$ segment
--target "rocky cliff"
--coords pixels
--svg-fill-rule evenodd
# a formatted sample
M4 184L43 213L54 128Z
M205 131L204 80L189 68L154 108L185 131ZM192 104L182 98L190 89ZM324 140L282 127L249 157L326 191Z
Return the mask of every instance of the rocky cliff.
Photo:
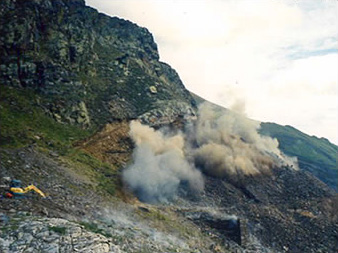
M84 127L100 126L109 121L141 117L145 122L155 123L155 119L160 119L164 123L170 122L178 115L195 116L195 102L183 85L177 73L168 65L159 61L157 46L148 30L128 21L113 17L108 17L85 5L84 1L44 1L36 0L28 1L20 0L16 1L8 0L0 2L0 31L2 35L0 41L0 84L19 88L32 89L38 95L36 103L59 122L71 124L78 124Z

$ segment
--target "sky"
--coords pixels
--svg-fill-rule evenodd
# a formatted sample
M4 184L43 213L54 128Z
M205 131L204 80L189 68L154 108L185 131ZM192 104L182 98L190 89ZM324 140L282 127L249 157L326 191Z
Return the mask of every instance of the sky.
M228 108L245 108L245 112L248 117L261 121L293 126L310 135L326 138L338 145L338 0L109 0L86 0L86 4L108 15L121 17L148 29L153 35L158 47L161 61L168 63L178 72L186 88L210 101Z

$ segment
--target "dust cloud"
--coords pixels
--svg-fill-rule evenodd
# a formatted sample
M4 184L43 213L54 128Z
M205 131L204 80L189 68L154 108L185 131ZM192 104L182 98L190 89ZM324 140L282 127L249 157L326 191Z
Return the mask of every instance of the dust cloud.
M138 121L131 121L130 126L130 136L135 145L132 164L123 171L123 178L125 182L141 201L153 203L170 201L175 197L180 185L187 185L191 192L199 194L205 188L202 173L217 177L224 177L234 181L249 175L255 175L267 173L275 166L292 166L297 169L296 161L285 156L278 148L278 140L266 136L262 136L258 133L260 122L250 120L242 113L238 112L238 109L242 110L246 107L240 104L236 105L237 112L228 110L221 110L214 106L204 103L199 108L198 119L186 125L185 131L174 134L169 133L162 129L157 131L150 127L142 124Z
M168 136L160 131L157 131L137 121L132 121L130 125L130 135L136 146L133 155L133 163L123 173L123 178L142 202L143 201L152 203L155 202L166 202L171 200L175 195L180 184L187 184L193 192L199 192L203 190L204 186L203 178L201 172L185 159L184 149L184 140L183 136L178 134L173 136Z
M251 120L241 113L227 110L226 112L219 110L208 104L202 104L199 109L199 116L194 129L195 137L195 141L197 148L193 151L196 165L201 168L207 174L214 176L223 177L227 176L232 177L239 177L245 175L253 175L267 172L274 166L280 166L287 165L297 167L295 161L285 156L278 148L278 140L265 136L261 136L258 132L260 126L260 122Z

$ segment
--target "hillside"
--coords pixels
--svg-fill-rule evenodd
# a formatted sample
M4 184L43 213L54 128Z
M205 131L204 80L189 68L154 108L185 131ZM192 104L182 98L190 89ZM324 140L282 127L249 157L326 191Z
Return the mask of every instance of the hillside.
M129 21L104 15L85 5L84 1L48 0L16 1L0 1L0 124L0 252L237 252L337 252L337 193L307 171L294 169L292 162L278 149L276 140L257 133L259 123L239 116L217 106L196 106L204 99L197 99L187 91L175 70L168 65L159 61L157 46L148 30ZM22 187L33 184L46 194L45 199L33 192L17 194L10 198L10 183L12 179L22 180ZM332 147L316 146L316 158L305 160L315 168L326 163L325 156L331 157ZM296 131L292 137L314 145L322 145L322 139L317 142ZM277 127L273 126L269 133L273 136ZM313 163L318 157L323 164ZM285 136L290 136L291 129L286 130Z
M261 132L262 134L271 136L278 139L280 149L286 154L292 156L297 156L300 168L310 172L331 187L337 191L338 183L338 176L337 159L338 147L324 138L318 138L315 136L310 136L290 126L283 126L273 123L261 123Z
M264 135L278 139L280 150L287 155L293 157L297 157L300 168L311 173L327 184L329 186L337 191L338 183L338 174L337 159L338 147L324 138L318 138L315 136L310 136L290 126L283 126L273 123L261 122L259 132ZM227 109L209 102L193 93L191 93L198 105L206 102L211 104L214 107L223 112L227 112Z

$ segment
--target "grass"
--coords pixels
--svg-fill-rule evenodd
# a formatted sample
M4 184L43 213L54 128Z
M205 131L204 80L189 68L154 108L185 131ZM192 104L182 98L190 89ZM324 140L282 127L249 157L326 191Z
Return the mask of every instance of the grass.
M65 235L66 233L66 227L53 226L49 226L48 229L50 231L57 233L61 235Z
M81 225L88 231L90 231L94 233L100 234L106 237L110 237L111 239L112 235L110 233L101 228L99 228L97 224L93 223L85 222L81 222L80 225Z
M103 191L113 196L116 194L116 188L118 184L119 176L117 168L110 164L101 161L85 151L78 149L73 149L67 154L66 159L69 161L71 166L80 169L79 173L83 173L88 175L92 180L98 182L97 186L99 190Z
M93 131L82 129L77 126L66 125L59 123L44 113L44 111L36 104L39 97L35 94L33 90L25 89L23 90L0 85L0 121L1 125L0 134L0 147L15 148L22 147L31 144L36 143L40 146L49 148L64 154L70 149L72 148L72 143L76 141L84 138L90 135Z
M35 144L39 150L47 153L52 150L57 152L77 173L90 175L91 180L97 183L98 189L111 195L115 195L117 178L117 168L110 164L101 161L90 154L79 148L74 147L75 143L88 137L94 132L94 129L89 130L80 128L79 126L75 126L59 123L49 116L38 106L37 101L40 99L33 89L19 89L0 85L0 147L5 148L19 148Z
M272 123L261 123L261 133L278 139L280 149L286 154L291 156L295 156L312 164L316 164L320 166L325 166L333 170L337 170L337 157L338 147L331 143L327 140L323 138L318 138L314 136L310 136L290 126L282 126Z

